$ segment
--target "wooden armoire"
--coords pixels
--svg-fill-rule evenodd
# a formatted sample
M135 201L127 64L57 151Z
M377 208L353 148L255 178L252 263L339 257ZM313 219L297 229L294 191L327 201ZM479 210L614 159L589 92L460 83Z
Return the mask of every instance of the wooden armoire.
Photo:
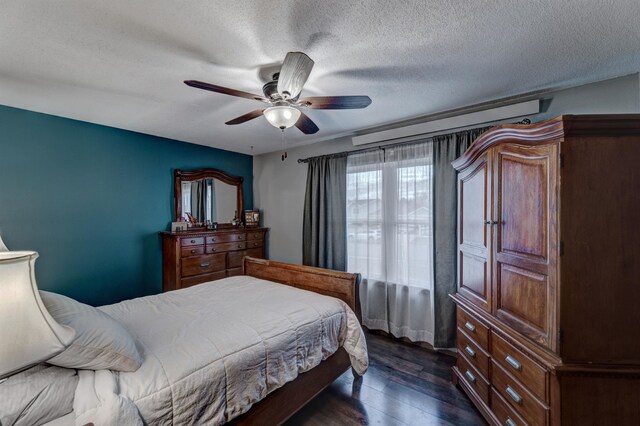
M511 125L494 128L478 138L461 158L452 163L458 171L458 260L457 294L451 295L457 306L457 362L452 375L491 425L640 425L640 115L565 116L533 125Z

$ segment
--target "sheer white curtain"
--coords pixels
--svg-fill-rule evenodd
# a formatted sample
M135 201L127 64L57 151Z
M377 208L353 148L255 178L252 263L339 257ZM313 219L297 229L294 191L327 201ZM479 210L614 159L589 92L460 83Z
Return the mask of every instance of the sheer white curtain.
M433 344L434 323L433 294L432 172L432 142L426 142L355 154L348 157L347 174L347 235L348 271L362 273L361 298L363 322L367 327L386 331L398 337L406 337L414 341L424 341Z

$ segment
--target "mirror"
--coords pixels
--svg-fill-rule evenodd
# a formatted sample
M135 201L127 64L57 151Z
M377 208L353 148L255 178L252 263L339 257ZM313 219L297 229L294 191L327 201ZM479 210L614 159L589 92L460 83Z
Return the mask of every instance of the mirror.
M189 222L190 216L195 219L197 223L214 222L220 224L231 224L234 218L241 218L243 213L243 192L242 188L243 178L230 175L217 169L201 169L189 171L176 170L174 174L175 216L176 221L183 219Z

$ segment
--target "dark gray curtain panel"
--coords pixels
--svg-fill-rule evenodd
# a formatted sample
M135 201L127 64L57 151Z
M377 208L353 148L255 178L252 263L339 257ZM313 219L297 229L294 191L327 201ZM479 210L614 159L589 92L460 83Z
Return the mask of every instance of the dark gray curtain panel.
M455 305L448 296L456 291L457 246L456 241L457 195L457 173L450 163L461 156L477 137L492 127L485 127L446 135L434 136L433 141L433 172L434 236L434 309L435 316L434 331L434 348L455 348L455 332L456 328Z
M320 157L309 160L304 208L303 235L303 264L313 266L343 271L346 271L346 173L347 159L345 155L338 157Z

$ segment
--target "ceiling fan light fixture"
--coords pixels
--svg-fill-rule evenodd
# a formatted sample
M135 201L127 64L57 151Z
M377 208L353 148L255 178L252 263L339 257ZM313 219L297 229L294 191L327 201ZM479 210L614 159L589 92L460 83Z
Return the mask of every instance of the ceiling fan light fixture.
M301 114L299 110L290 106L274 106L264 110L264 116L271 125L282 130L294 126L298 120Z

